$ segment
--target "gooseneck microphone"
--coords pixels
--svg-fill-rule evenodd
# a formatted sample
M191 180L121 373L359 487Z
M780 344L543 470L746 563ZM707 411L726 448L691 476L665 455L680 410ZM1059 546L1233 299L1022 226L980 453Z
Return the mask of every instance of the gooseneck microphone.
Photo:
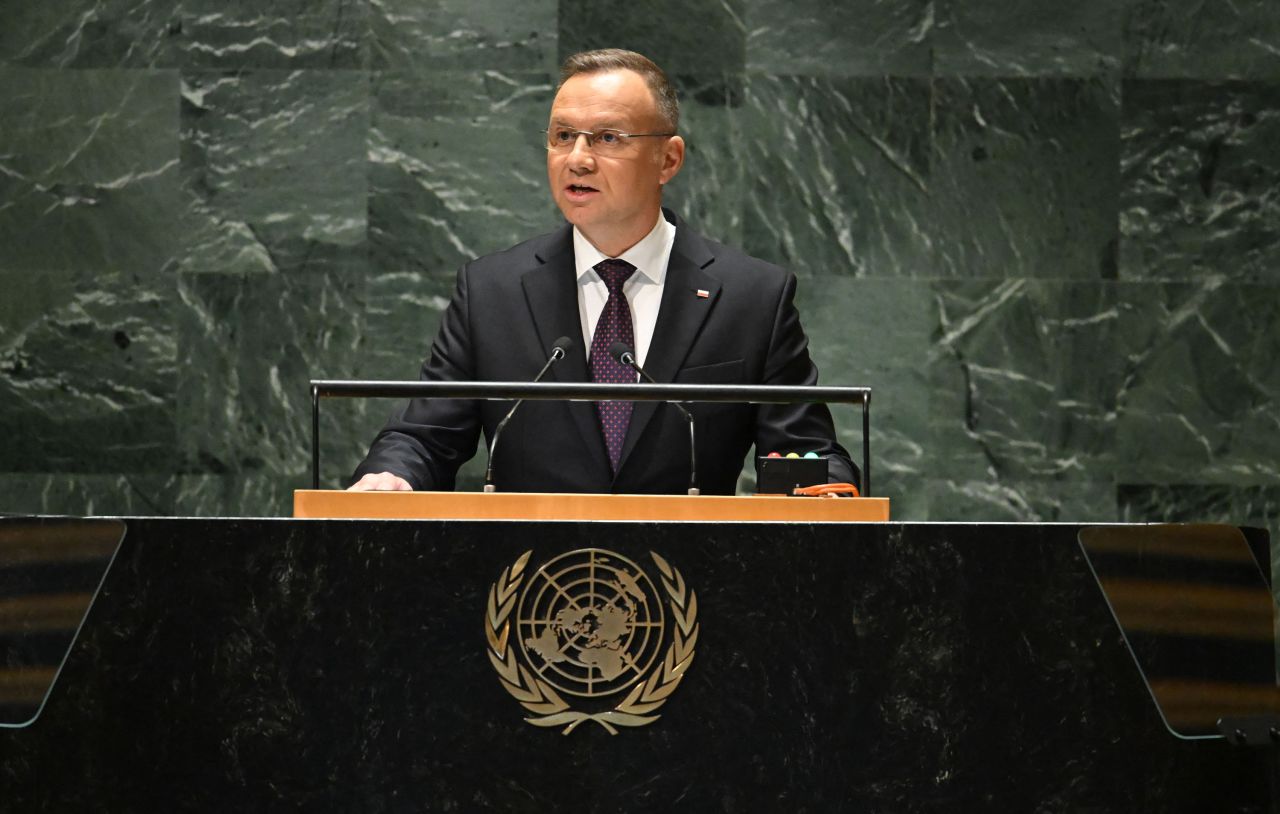
M690 441L690 485L688 491L688 495L699 495L701 490L697 487L696 468L696 453L694 419L691 413L679 402L668 401L682 413L688 422ZM631 349L624 342L616 341L609 347L609 353L616 361L633 369L644 379L650 383L659 384L637 362Z
M497 491L493 482L493 466L494 454L500 436L504 428L523 402L523 398L516 401L510 410L496 426L488 450L483 491L489 493ZM572 346L572 340L567 336L562 336L554 341L551 353L543 367L532 381L536 383L542 379L554 363L564 358L567 352Z

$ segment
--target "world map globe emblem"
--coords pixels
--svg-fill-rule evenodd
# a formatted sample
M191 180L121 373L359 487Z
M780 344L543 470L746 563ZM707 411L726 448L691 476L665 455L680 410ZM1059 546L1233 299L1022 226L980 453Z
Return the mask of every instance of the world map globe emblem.
M520 643L529 668L542 680L565 693L594 699L620 692L646 676L661 653L664 635L664 613L662 597L648 575L632 561L610 550L591 548L569 552L547 562L529 577L516 609L515 640Z

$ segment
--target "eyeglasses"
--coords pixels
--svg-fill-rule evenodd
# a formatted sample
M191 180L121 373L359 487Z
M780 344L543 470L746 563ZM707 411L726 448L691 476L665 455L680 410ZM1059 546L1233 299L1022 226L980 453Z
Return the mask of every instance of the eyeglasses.
M653 133L625 133L610 129L603 129L595 131L576 130L566 127L557 127L545 131L547 150L559 152L568 152L574 148L580 135L586 138L588 148L603 154L625 153L632 139L647 137L669 137L677 134L673 132Z

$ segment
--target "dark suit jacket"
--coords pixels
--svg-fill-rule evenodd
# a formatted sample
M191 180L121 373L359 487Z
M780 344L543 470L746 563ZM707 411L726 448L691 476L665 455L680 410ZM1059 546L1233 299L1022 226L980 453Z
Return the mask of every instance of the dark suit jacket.
M665 210L677 229L654 333L644 366L658 382L721 384L816 384L817 376L793 302L795 275L699 236ZM530 381L540 370L558 337L567 336L575 340L566 357L552 367L547 380L589 382L580 322L571 225L468 264L459 272L456 291L420 375L423 380ZM672 406L655 402L636 402L616 478L611 472L594 404L583 402L526 401L504 430L492 466L499 491L651 493L684 493L689 482L688 423ZM832 480L857 482L848 453L836 443L830 412L822 405L694 404L699 487L707 494L732 494L745 456L753 442L761 452L815 451L830 458ZM388 471L402 476L417 489L452 490L458 466L473 455L481 428L487 440L511 402L414 399L393 415L354 474Z

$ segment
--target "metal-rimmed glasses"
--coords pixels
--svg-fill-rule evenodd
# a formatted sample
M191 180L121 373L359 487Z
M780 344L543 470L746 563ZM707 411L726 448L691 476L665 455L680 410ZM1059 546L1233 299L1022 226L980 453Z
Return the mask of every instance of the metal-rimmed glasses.
M668 137L675 136L676 132L644 133L626 133L611 129L602 129L593 131L577 130L567 127L554 127L545 131L547 149L551 151L566 152L572 150L581 136L586 138L588 148L601 153L618 153L626 150L631 139L647 137Z

